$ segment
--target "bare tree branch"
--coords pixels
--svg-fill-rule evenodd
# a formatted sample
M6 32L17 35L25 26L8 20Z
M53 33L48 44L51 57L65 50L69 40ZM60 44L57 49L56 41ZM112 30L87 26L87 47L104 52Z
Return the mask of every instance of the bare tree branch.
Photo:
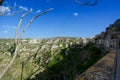
M18 37L18 33L22 23L24 17L31 12L32 12L32 9L29 10L29 11L23 14L22 15L17 28L16 30L15 37L15 41L16 45L18 42L17 41Z
M17 54L19 47L20 46L16 46L15 52L15 56L14 54L13 58L8 65L0 76L0 80L2 79L2 78L5 74L14 61L17 55Z
M27 24L21 33L19 39L21 40L25 32L30 25L35 19L44 14L54 9L52 8L51 8L47 10L38 14L32 18L31 19Z
M13 16L20 13L21 12L26 11L24 10L19 10L21 9L16 7L19 7L15 1L13 5L14 6L9 6L11 5L7 2L9 1L2 0L4 1L4 5L0 5L0 16ZM5 7L10 8L8 9L10 10L6 11L1 10ZM2 2L2 4L3 4L3 3ZM5 5L7 6L4 6Z
M32 11L32 9L22 15L20 20L18 24L18 26L16 30L15 37L15 42L16 46L13 58L12 59L8 65L3 71L3 72L0 76L0 80L2 79L2 78L10 67L12 65L16 58L18 53L19 53L20 46L21 44L21 40L25 32L30 25L35 19L44 14L54 9L52 8L51 8L47 10L43 12L42 12L39 14L33 17L28 23L23 30L19 36L18 38L18 33L19 31L24 17Z
M8 8L9 6L10 10L9 15L7 11L6 12L0 11L0 16L12 16L17 14L23 11L24 10L18 10L20 9L16 7L17 5L15 1L13 7L10 6L8 2L4 0L0 0L0 8L2 11L2 5L4 1L4 5L6 2L7 6ZM83 5L91 6L95 6L98 2L98 0L88 0L84 1L80 0L73 0L77 3Z
M23 80L23 74L24 62L22 60L21 65L21 79L19 80Z
M2 79L2 78L10 67L16 58L19 50L20 44L16 43L18 42L17 39L19 29L21 25L23 19L25 15L29 14L31 11L31 10L27 12L22 15L18 25L18 27L16 31L15 41L16 45L16 46L13 58L8 65L4 70L2 74L0 76L0 80Z
M15 2L13 7L11 9L11 14L12 16L15 12L16 2Z

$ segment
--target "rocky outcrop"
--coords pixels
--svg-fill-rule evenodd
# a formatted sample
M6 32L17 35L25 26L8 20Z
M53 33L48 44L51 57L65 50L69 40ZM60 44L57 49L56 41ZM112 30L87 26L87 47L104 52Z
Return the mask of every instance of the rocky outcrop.
M115 20L117 21L112 24L110 24L110 26L106 28L106 31L101 33L101 34L95 36L94 41L97 45L106 47L107 48L120 48L120 19L117 19L119 20Z
M90 42L90 39L86 38L79 38L65 37L57 37L55 38L40 39L32 39L28 40L24 39L22 41L22 45L20 51L20 53L28 54L29 55L32 51L33 53L36 52L39 48L39 52L43 52L54 51L56 49L60 49L65 48L74 44L82 45L86 44ZM1 53L7 54L10 55L12 54L9 52L10 47L11 48L16 48L12 46L14 46L14 39L1 39L0 42L0 46L1 44L0 49Z

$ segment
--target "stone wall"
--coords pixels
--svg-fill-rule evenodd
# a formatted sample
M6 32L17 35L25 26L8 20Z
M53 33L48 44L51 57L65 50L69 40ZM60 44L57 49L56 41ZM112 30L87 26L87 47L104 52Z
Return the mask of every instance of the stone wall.
M116 63L115 65L116 59L116 54L115 50L111 50L111 52L109 53L101 59L87 70L75 79L78 80L111 80L114 76L115 67Z

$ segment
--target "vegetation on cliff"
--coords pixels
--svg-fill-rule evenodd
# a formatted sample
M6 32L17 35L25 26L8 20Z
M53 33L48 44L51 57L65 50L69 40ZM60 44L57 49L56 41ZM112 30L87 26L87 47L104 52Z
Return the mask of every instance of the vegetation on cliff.
M97 61L103 56L107 53L105 51L104 49L100 47L96 47L95 45L91 43L87 44L83 43L85 39L79 38L50 38L52 39L35 40L31 40L33 41L28 40L24 42L23 43L20 49L20 53L17 57L13 64L7 72L3 78L3 80L44 80L74 80L76 76L82 73ZM14 51L14 44L12 40L1 40L0 46L1 44L0 51L0 72L2 72L2 71L12 58L13 57L11 56L15 54L10 54ZM87 42L90 40L88 39L85 41ZM37 41L37 43L33 42L36 41Z

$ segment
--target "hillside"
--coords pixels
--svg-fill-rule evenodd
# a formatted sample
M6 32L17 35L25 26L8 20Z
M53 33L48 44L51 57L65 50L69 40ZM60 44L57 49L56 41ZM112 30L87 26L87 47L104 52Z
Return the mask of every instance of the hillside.
M28 80L74 80L76 76L82 73L83 72L97 61L103 56L107 53L106 52L102 47L97 47L92 43L90 43L90 39L82 38L72 38L66 37L68 38L62 37L57 37L59 38L40 39L35 39L25 40L25 38L22 42L22 45L19 51L20 51L14 63L7 72L4 77L3 80L21 80L19 79ZM12 58L14 54L15 47L14 42L14 40L10 39L12 40L1 39L0 42L0 64L0 73L2 72L5 67L9 62Z

